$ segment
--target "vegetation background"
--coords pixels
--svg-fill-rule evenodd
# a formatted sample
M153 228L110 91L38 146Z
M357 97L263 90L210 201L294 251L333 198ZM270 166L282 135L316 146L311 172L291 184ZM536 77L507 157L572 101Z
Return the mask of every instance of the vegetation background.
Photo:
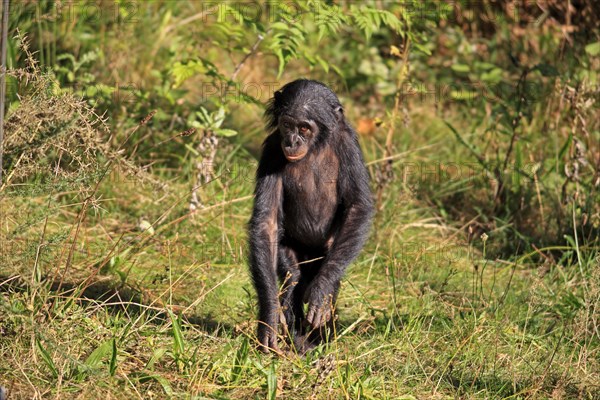
M293 399L600 398L600 124L599 120L600 4L594 0L498 1L212 1L124 0L72 1L10 1L3 179L0 188L0 380L10 399L71 398ZM246 225L251 209L254 171L263 138L263 104L279 86L300 77L322 80L337 92L359 134L372 179L377 212L370 241L343 281L336 339L303 358L291 353L279 358L257 353L255 331L256 300L247 273Z

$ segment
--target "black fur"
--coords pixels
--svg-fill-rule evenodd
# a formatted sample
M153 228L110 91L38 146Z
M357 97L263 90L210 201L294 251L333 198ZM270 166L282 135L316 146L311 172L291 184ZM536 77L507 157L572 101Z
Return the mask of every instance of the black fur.
M249 225L250 269L259 302L259 316L258 337L263 350L278 350L277 338L279 323L285 321L288 332L294 336L294 343L299 351L304 352L322 338L321 332L324 325L331 322L340 282L347 267L360 252L368 235L373 209L368 176L356 134L345 119L341 105L336 95L322 83L309 80L297 80L286 85L278 91L268 104L265 115L270 134L265 141L257 172L254 209ZM318 134L309 144L308 154L298 162L288 162L281 148L282 136L279 131L279 118L284 115L300 120L310 120L318 125ZM303 303L308 303L308 314L304 316ZM283 286L280 293L279 281Z

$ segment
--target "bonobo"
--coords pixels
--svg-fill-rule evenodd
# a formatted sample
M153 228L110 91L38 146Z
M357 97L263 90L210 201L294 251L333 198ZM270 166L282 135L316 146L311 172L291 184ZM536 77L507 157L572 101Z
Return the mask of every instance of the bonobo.
M294 347L303 354L323 339L324 327L333 321L333 310L344 271L359 253L367 237L373 210L368 174L355 132L346 121L342 107L336 95L323 83L302 79L290 83L274 93L274 97L269 101L265 114L269 134L263 145L263 152L258 165L253 213L249 224L250 268L259 303L258 338L263 351L280 351L277 342L280 323L293 338ZM309 303L305 317L304 303Z

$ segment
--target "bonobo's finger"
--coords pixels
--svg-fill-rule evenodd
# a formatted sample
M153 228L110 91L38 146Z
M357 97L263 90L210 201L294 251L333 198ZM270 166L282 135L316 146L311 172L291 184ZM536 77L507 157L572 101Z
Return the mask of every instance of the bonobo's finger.
M277 338L278 324L274 322L268 323L260 320L258 331L258 340L260 344L260 350L265 353L272 351L279 352L279 349L277 343Z
M333 314L332 306L330 303L326 303L317 308L316 307L312 314L312 318L308 320L312 327L316 329L323 326L332 318Z
M260 344L259 349L264 353L268 353L269 351L269 340L268 335L266 335L262 338L260 338Z
M268 332L264 332L261 334L259 334L260 350L265 353L269 353L270 341L271 343L270 335Z
M269 350L278 354L281 354L281 350L279 348L276 335L272 335L270 338L269 343Z
M287 324L286 318L284 313L282 312L280 312L279 315L279 323L283 325L281 326L286 326Z
M264 353L274 352L281 355L281 351L277 343L277 337L274 333L270 333L268 334L267 334L260 340L261 342L260 350Z
M322 310L321 308L317 308L313 320L312 325L314 328L318 328L320 325L322 317Z
M315 329L319 328L322 325L323 311L321 307L316 307L316 306L312 309L314 310L311 321L310 319L309 321L310 325Z
M313 318L315 313L315 307L311 305L309 308L308 313L306 319L309 324L312 325Z

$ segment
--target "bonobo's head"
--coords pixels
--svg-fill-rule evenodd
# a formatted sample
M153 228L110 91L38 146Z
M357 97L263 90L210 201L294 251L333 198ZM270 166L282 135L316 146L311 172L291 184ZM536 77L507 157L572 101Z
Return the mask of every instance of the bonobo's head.
M327 137L337 131L343 119L343 110L337 96L326 86L320 82L304 79L300 79L287 84L276 92L268 104L265 114L269 131L278 130L281 140L281 148L287 160L291 162L296 162L304 158L308 152L323 143Z

